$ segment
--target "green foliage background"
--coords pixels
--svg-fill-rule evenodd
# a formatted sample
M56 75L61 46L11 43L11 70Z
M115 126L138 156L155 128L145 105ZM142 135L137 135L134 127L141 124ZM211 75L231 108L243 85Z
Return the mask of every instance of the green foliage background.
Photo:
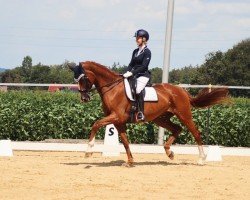
M69 138L74 139L87 139L92 125L96 121L104 116L102 110L101 102L98 94L93 94L90 102L86 104L80 102L78 93L66 92L50 93L42 91L13 91L5 93L0 93L0 139L23 140L37 141L50 138L63 139ZM202 133L203 141L207 144L217 144L227 146L241 146L250 147L250 100L245 98L235 99L235 103L231 105L215 106L210 109L210 123L209 134L207 134L207 109L197 109L193 110L193 114L194 120ZM128 137L131 143L156 143L157 139L158 127L151 123L145 124L127 124L127 131ZM178 138L176 142L180 144L196 144L193 137L185 128ZM104 127L97 134L97 139L103 139L104 135ZM180 124L176 118L173 118L174 121ZM166 131L167 138L171 134Z

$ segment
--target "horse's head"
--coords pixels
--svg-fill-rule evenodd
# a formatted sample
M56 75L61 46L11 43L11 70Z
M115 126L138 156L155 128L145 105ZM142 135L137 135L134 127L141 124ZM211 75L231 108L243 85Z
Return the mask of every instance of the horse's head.
M90 100L90 96L89 93L92 87L93 83L89 78L86 73L84 68L82 64L77 65L74 63L67 63L68 67L74 72L74 79L79 85L79 91L81 95L81 100L84 102L88 102Z

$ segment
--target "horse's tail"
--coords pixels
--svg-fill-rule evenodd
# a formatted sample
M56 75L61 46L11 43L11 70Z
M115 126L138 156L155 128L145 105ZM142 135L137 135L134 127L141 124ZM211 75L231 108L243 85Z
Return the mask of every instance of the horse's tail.
M227 88L219 88L211 89L211 92L208 88L204 88L204 89L200 91L196 97L192 98L190 94L189 96L191 105L194 107L201 108L208 107L216 104L220 104L229 102L228 92L229 94L229 92Z

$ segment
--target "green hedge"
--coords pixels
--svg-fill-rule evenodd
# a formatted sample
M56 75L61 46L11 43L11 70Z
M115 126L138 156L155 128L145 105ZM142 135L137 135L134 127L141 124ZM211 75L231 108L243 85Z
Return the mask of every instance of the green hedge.
M98 94L93 94L90 102L86 104L80 102L78 93L65 92L51 93L39 91L13 91L5 93L0 93L0 139L23 140L37 141L51 138L60 139L70 138L77 139L87 139L92 125L95 121L103 117L101 103ZM235 104L228 106L215 106L210 109L210 123L209 134L207 134L207 109L197 109L193 110L194 121L202 132L203 141L208 144L217 144L227 146L250 146L250 130L249 126L250 122L249 116L250 112L250 103L249 99L236 99ZM151 123L145 124L127 124L127 132L130 142L135 143L156 143L157 137L158 127ZM196 144L191 134L184 128L183 133L177 138L177 143L184 144ZM104 127L97 134L97 139L103 139L104 135ZM173 117L173 121L180 123L177 119ZM166 131L167 138L171 134Z

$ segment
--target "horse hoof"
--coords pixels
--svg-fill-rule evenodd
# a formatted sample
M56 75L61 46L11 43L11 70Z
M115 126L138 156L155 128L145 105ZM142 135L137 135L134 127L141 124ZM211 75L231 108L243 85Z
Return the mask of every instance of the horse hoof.
M198 165L203 166L205 163L203 158L200 158L197 162Z
M129 168L134 167L133 163L125 162L127 163L123 163L122 166L123 167Z
M171 152L168 156L172 161L174 158L174 152L172 150Z
M85 154L85 158L88 158L92 156L93 152L86 152Z

